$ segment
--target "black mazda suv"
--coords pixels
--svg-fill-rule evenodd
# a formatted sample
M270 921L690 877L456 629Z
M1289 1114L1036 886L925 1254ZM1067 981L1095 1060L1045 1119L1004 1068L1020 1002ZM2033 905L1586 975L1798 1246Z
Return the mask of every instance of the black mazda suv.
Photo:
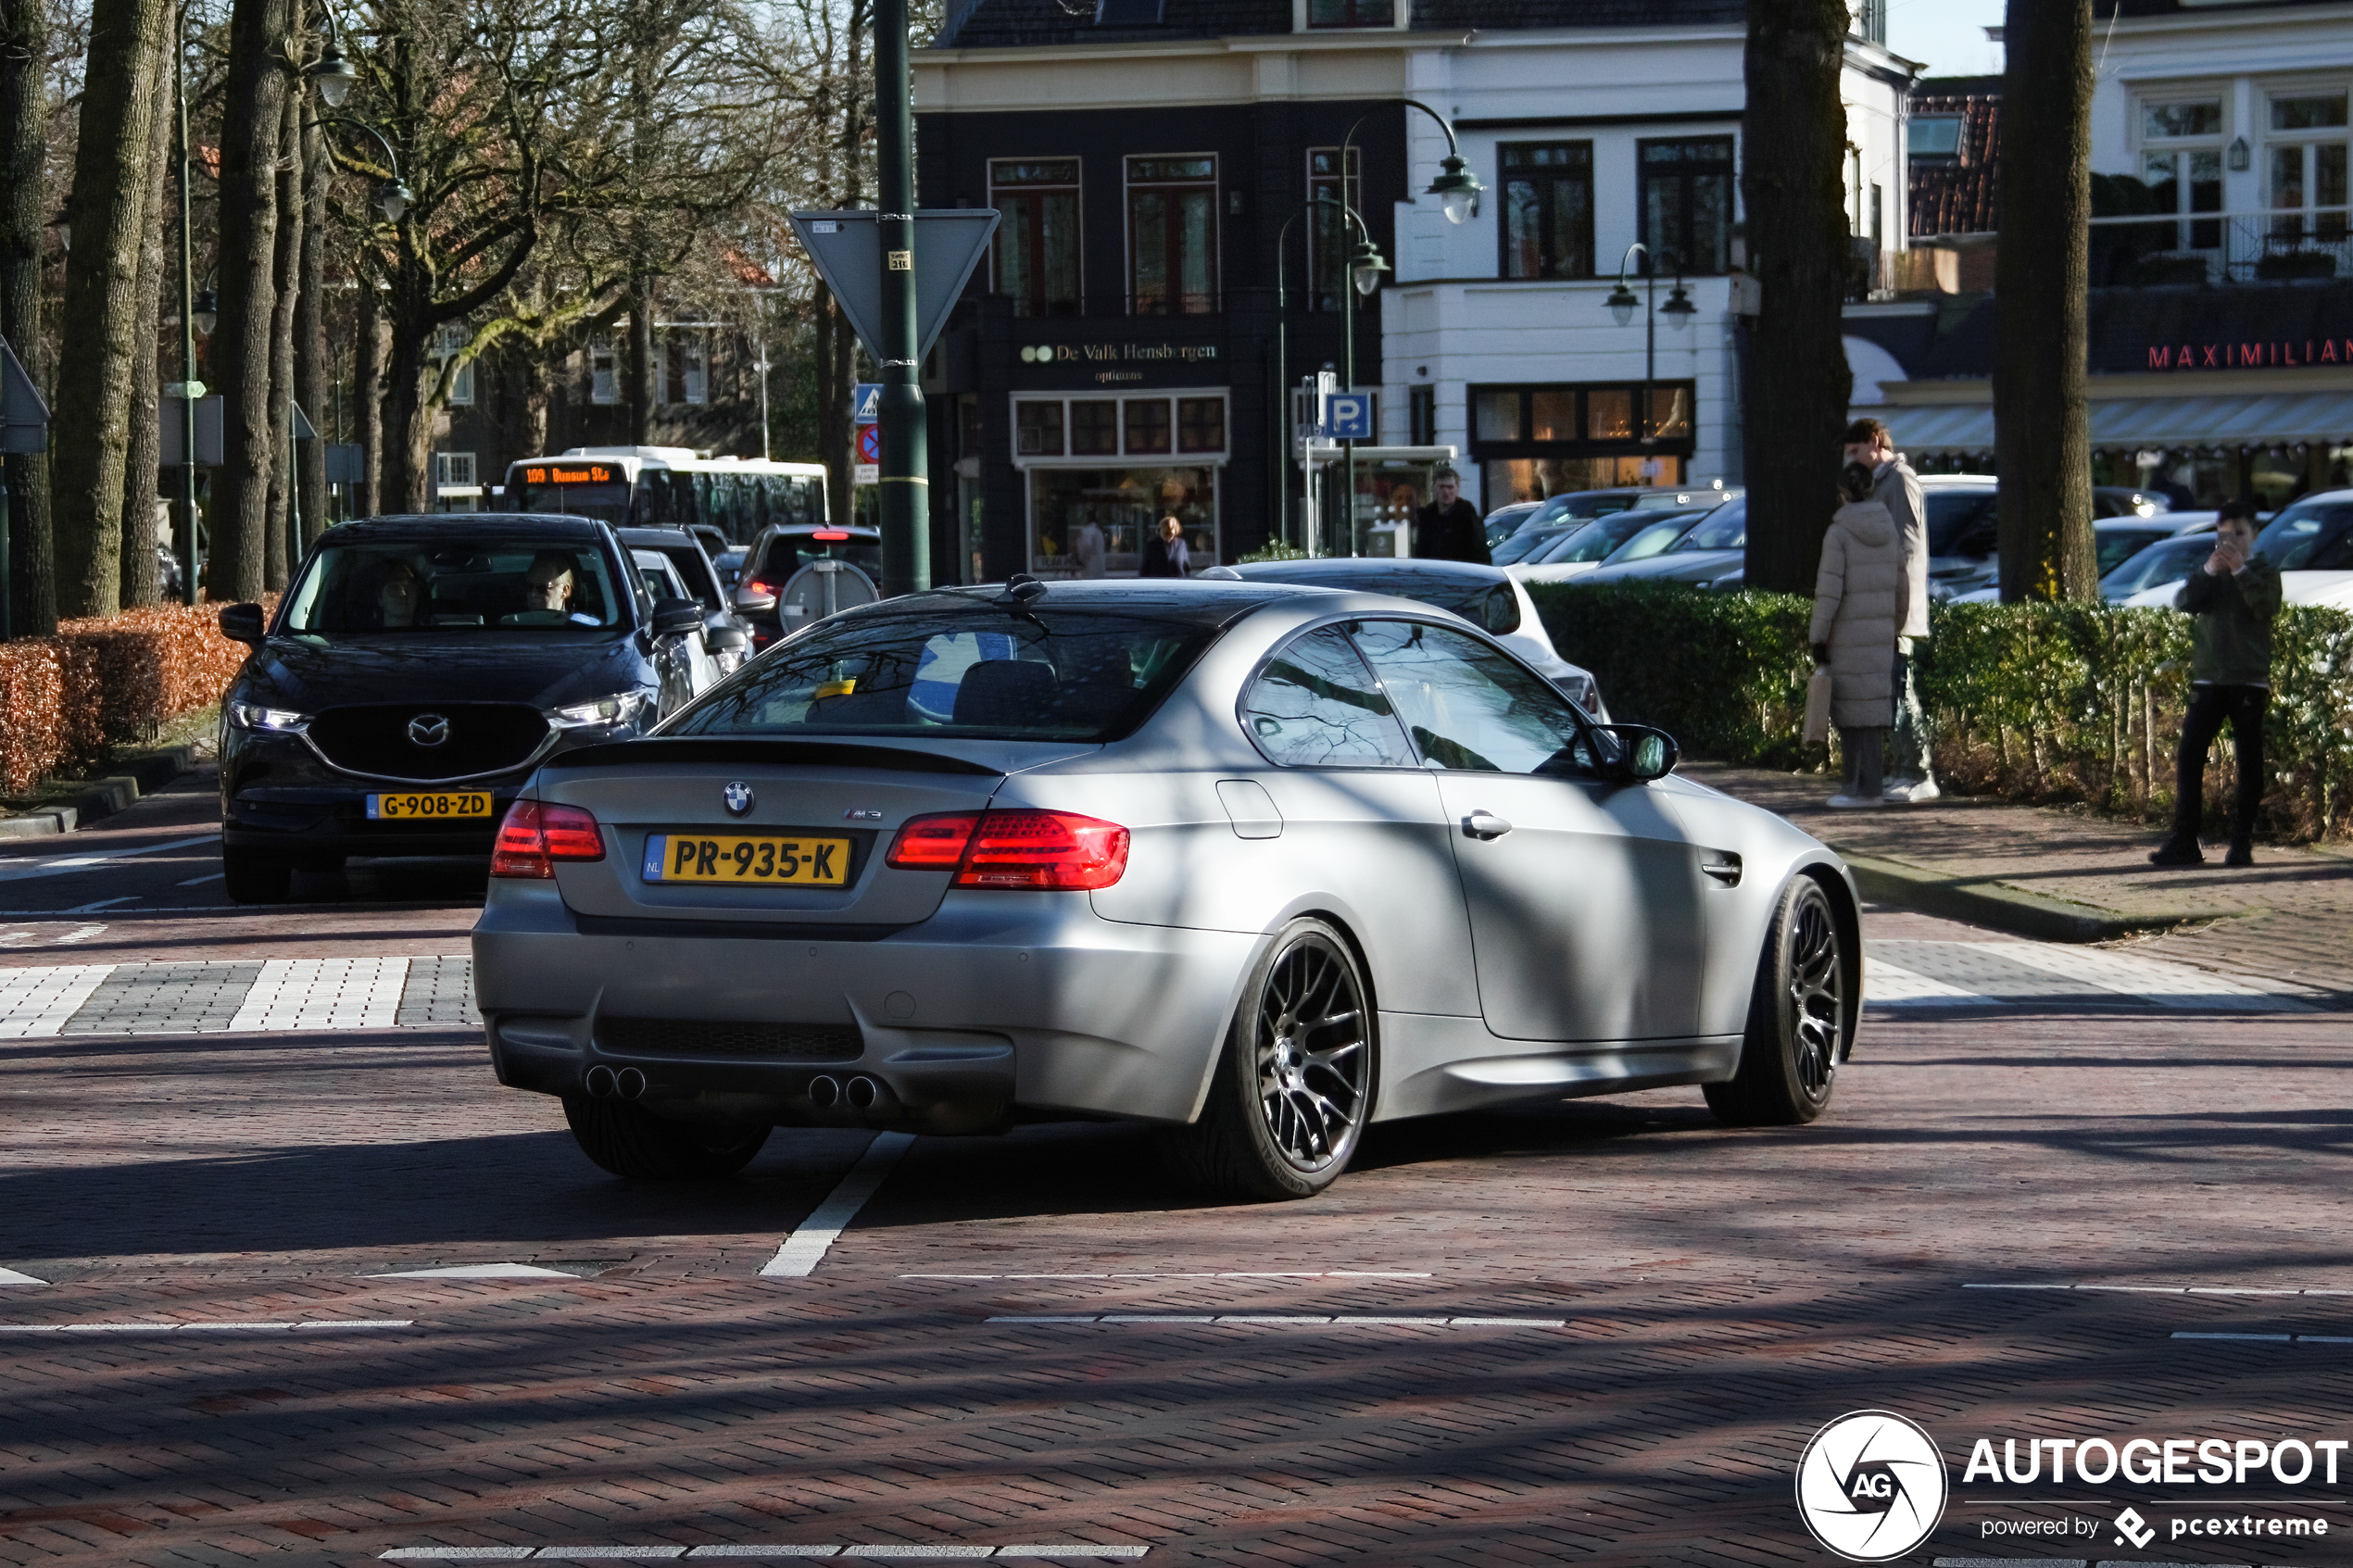
M223 633L254 647L223 700L220 778L226 890L238 903L284 902L293 870L334 871L349 857L490 856L501 816L531 772L545 757L572 746L632 738L659 720L661 692L686 688L670 676L704 616L693 600L650 600L607 523L544 513L379 517L329 529L303 562L271 621L258 605L228 606L220 615Z

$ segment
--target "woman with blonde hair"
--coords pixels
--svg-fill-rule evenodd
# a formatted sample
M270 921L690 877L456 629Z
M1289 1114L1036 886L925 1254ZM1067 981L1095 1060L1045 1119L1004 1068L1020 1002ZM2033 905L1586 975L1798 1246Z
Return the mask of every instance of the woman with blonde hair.
M1846 759L1845 785L1827 802L1838 809L1881 806L1883 747L1892 712L1896 640L1907 585L1905 552L1894 519L1884 505L1871 498L1873 474L1869 469L1856 462L1843 470L1839 482L1841 504L1823 540L1809 638L1816 664L1829 667L1832 680L1831 718L1838 727Z

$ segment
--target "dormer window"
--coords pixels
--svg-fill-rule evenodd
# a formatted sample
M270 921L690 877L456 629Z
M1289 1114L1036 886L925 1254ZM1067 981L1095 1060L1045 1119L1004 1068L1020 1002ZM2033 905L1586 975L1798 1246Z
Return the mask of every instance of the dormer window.
M1907 145L1909 157L1914 159L1945 162L1957 161L1960 156L1963 122L1960 116L1916 116L1909 122Z

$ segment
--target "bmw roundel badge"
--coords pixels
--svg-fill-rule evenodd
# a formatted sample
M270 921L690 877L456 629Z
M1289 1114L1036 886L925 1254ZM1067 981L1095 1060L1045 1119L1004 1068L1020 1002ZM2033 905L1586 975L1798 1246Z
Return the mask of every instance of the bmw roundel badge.
M752 809L755 800L753 789L744 781L734 781L725 785L723 791L723 800L727 812L741 818Z

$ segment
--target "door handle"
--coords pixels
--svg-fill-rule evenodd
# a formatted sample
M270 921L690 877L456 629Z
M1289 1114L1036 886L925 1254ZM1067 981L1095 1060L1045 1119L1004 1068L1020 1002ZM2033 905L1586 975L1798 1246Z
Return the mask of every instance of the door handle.
M1700 869L1706 874L1728 885L1739 885L1743 870L1741 857L1736 854L1719 851L1713 853L1712 857L1702 861Z
M1513 832L1513 824L1506 820L1484 809L1476 809L1463 819L1463 828L1468 835L1483 840L1491 840Z

